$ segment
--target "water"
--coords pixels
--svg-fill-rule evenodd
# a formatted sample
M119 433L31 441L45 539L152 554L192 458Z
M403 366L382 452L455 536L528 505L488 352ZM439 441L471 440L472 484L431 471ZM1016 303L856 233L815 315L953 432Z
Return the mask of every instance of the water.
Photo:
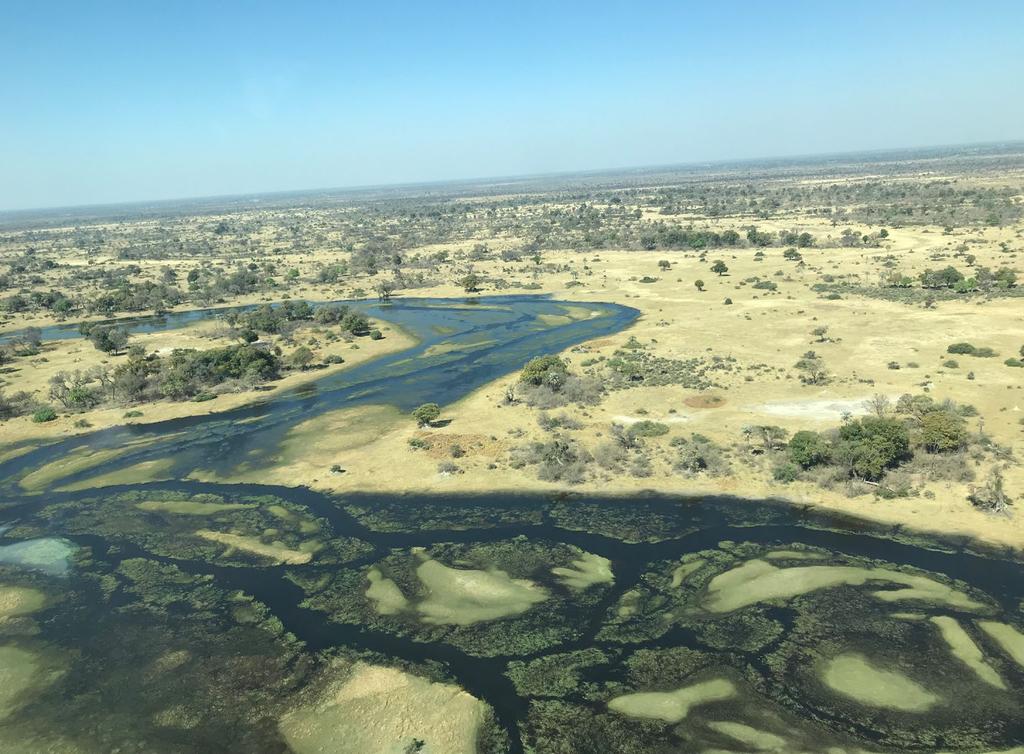
M912 539L897 530L792 506L709 497L531 497L501 493L440 499L427 495L325 495L303 488L177 481L27 495L17 483L24 475L74 451L124 448L124 453L58 480L63 484L147 460L171 457L178 480L197 468L231 470L256 453L272 450L291 427L328 410L375 402L408 409L427 401L450 403L534 357L620 330L638 315L633 309L603 304L581 305L596 315L551 328L540 317L565 314L564 304L539 297L488 297L475 305L427 299L366 306L367 313L398 324L421 339L414 348L332 374L312 384L221 414L105 430L53 443L1 464L0 574L5 582L52 594L34 629L12 640L41 666L54 665L47 687L26 693L0 727L0 750L59 735L79 742L82 751L287 751L275 723L317 676L306 668L317 653L355 652L368 660L436 669L490 706L509 750L620 752L745 748L723 737L726 723L778 737L793 751L988 751L1024 743L1024 672L978 630L982 619L1020 625L1024 569L1018 560L970 548L965 540ZM983 608L969 610L921 601L885 603L867 587L843 586L714 616L705 608L704 595L713 577L776 548L811 548L821 565L894 568L970 594ZM544 586L551 598L524 614L469 626L430 627L412 609L401 616L378 616L364 597L366 568L374 564L397 577L415 607L415 548L425 548L455 568L485 567L486 562ZM321 519L331 535L363 542L362 553L347 559L283 566L196 549L195 528L258 533L268 519L253 517L273 499ZM857 653L927 684L943 701L920 716L857 704L823 686L818 667L837 653ZM678 726L640 722L608 711L607 700L632 691L668 690L710 675L731 678L738 698L697 708ZM560 587L546 566L529 565L539 552L556 559L580 550L609 559L615 582L579 592ZM951 616L964 625L1007 686L1001 690L981 685L937 637L929 617ZM518 688L510 670L553 657L557 669L582 650L596 650L604 659L538 694ZM252 506L212 516L185 517L140 510L135 501L208 495ZM285 632L237 624L238 594L264 604ZM680 589L666 586L681 557L707 560ZM152 668L178 656L191 658L185 675L154 676ZM186 313L151 327L177 327L201 315ZM170 725L167 710L194 722ZM253 671L240 672L249 653L257 657ZM438 353L430 348L442 344L469 347ZM166 572L139 570L146 563L161 564ZM679 657L698 663L684 674Z

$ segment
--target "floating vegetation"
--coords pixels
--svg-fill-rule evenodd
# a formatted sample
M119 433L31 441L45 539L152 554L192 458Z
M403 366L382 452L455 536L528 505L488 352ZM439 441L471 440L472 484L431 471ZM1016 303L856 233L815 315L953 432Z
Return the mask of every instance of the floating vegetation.
M846 585L859 586L874 580L906 585L906 589L874 592L874 596L885 601L917 600L947 605L967 610L982 609L984 605L949 587L926 577L907 574L890 569L841 566L811 566L779 569L763 560L755 559L717 576L709 583L706 607L713 612L730 612L759 602L789 599L813 591Z
M577 589L586 589L597 584L614 583L614 577L609 558L590 553L583 553L579 559L572 561L569 567L554 567L551 572L566 586Z
M949 616L934 616L930 619L938 628L943 638L949 646L951 653L975 672L981 680L997 688L1005 690L1006 686L999 674L986 661L984 655L979 647L955 619Z
M957 565L965 555L934 548L916 562L993 584L996 597L944 574L878 558L881 540L838 535L822 527L787 526L786 510L764 505L746 516L721 501L501 500L490 509L483 498L418 501L351 496L342 502L314 495L265 494L271 489L191 484L103 494L66 493L18 510L19 519L1 532L0 554L60 544L63 569L38 568L54 557L0 560L0 751L135 751L238 750L263 754L282 752L444 751L504 754L521 742L525 751L618 754L679 751L711 752L1006 751L1024 741L1024 634L1007 608L1023 598L1013 564L995 560ZM892 552L911 557L919 551L900 543Z
M180 560L193 560L242 565L329 563L346 562L368 552L369 546L358 539L336 535L329 523L302 506L273 496L249 497L231 499L218 495L162 490L113 493L105 496L76 498L53 504L20 522L11 532L26 537L46 530L56 520L67 534L107 537L141 547L150 553Z
M991 621L980 621L979 625L1020 667L1024 669L1024 633L1008 624Z
M435 560L427 558L417 569L417 575L429 594L428 598L418 604L417 608L426 623L460 625L464 626L522 613L548 598L546 590L527 579L514 579L500 569L482 570L450 568Z

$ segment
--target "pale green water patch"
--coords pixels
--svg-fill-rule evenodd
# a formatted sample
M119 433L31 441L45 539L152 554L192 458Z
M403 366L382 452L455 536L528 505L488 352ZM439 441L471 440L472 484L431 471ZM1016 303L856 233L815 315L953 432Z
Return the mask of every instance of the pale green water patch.
M876 667L864 656L852 653L840 655L827 662L822 678L825 684L835 692L868 706L911 712L925 712L939 702L939 697L899 672Z
M874 596L885 601L916 600L949 605L963 609L978 609L984 606L965 595L934 580L889 569L846 566L804 566L788 568L779 568L759 559L754 559L715 577L709 584L705 606L713 612L728 612L761 602L779 599L788 599L814 591L844 585L861 586L870 581L885 581L905 585L906 589L873 592Z
M712 729L758 751L767 751L772 752L785 751L788 744L787 740L769 732L763 731L745 724L731 721L712 721L707 724Z
M978 625L1020 666L1024 669L1024 634L1008 624L992 621L979 621Z
M408 608L408 601L395 582L391 579L383 576L379 569L375 567L370 569L367 575L369 585L366 591L366 597L376 603L376 611L382 615L390 615L398 613Z
M678 565L672 572L671 586L674 588L680 587L687 578L701 568L707 562L703 559L699 559Z
M559 577L561 582L566 586L577 589L585 589L598 584L615 582L610 559L590 553L583 553L579 559L572 561L569 567L556 567L551 570L552 574Z
M417 576L429 592L428 598L419 604L418 609L426 623L457 625L468 625L522 613L549 597L546 590L527 579L513 579L505 572L497 569L483 570L450 568L433 559L428 559L417 568Z
M736 694L735 686L728 679L714 679L668 692L642 692L624 695L614 698L607 703L611 710L633 717L663 720L672 723L679 722L687 717L691 708L698 705L730 699Z
M0 547L0 564L14 565L56 576L66 575L70 567L70 559L76 548L74 544L66 540L58 538L40 538L16 543Z
M974 671L981 680L997 688L1005 690L1006 686L1003 680L998 674L985 660L982 651L955 619L948 616L936 616L931 618L931 622L938 627L952 654Z

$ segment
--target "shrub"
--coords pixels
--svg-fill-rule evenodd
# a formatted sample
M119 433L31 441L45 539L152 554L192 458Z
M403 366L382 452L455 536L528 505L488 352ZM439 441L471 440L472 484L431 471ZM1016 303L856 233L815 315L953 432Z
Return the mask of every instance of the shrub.
M642 437L655 437L664 435L668 433L669 427L662 423L649 420L645 420L636 423L631 426L629 430L632 434Z
M976 349L973 345L967 342L958 342L947 346L947 353L954 354L973 355Z
M794 481L798 478L800 469L796 464L789 462L785 462L774 467L773 472L773 478L777 481L785 483L790 483Z
M36 423L42 423L52 421L57 419L57 414L53 407L49 406L43 406L32 412L31 420Z
M1003 363L1007 366L1012 367L1024 367L1024 360L1019 359L1015 358L1009 358Z

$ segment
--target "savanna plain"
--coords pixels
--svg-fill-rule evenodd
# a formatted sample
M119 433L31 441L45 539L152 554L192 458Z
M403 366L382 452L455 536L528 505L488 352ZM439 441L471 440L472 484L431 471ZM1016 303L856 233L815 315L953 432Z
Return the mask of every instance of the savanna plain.
M0 751L23 752L665 752L1024 752L1024 528L1018 507L1024 488L1024 146L1006 145L448 184L0 214Z

